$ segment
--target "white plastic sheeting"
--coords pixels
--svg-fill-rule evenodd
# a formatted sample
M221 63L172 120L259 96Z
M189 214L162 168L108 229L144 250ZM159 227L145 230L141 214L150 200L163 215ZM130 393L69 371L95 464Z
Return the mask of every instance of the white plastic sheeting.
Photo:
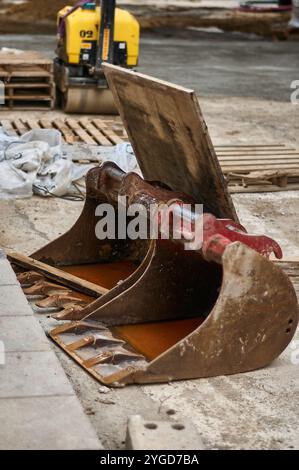
M289 23L289 27L292 28L299 29L299 0L293 0L293 10L292 17Z
M69 157L65 157L62 152L62 139L59 131L52 129L39 129L33 130L25 134L21 137L13 137L6 135L8 134L0 127L0 198L4 199L15 198L22 198L31 197L33 193L44 196L48 196L52 195L62 197L74 193L73 183L82 178L93 165L75 165Z
M132 147L130 143L125 142L115 146L111 154L108 154L106 158L101 160L112 161L118 165L123 171L127 173L129 172L133 172L137 173L141 175L140 169Z
M98 157L98 163L79 165L72 162L72 155L75 149L73 145L65 153L63 149L61 133L54 129L37 129L29 132L20 137L10 137L4 129L0 127L0 199L27 198L35 194L42 196L53 196L62 197L78 195L78 191L73 184L83 178L89 169L104 161L114 161L123 171L141 173L135 156L131 144L126 142L100 153ZM77 153L83 151L77 148Z

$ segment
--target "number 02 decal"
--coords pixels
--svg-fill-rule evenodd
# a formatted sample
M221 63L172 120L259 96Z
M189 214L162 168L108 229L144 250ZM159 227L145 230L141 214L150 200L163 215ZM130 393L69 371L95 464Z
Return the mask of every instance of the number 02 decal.
M86 38L91 39L93 36L93 31L91 30L81 30L80 33L80 37L82 38Z

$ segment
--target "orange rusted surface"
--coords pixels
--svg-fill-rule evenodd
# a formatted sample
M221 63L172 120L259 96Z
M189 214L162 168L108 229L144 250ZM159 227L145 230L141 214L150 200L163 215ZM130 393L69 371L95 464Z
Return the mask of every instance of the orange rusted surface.
M120 261L122 262L117 262L101 264L100 263L69 266L62 267L62 270L69 273L74 275L80 278L104 287L108 289L115 287L117 283L125 279L135 271L136 266L133 262L129 261Z
M166 351L201 325L204 320L203 316L189 319L170 321L145 323L134 325L126 325L113 328L112 331L116 335L128 342L135 350L143 355L149 360L153 360L161 354Z

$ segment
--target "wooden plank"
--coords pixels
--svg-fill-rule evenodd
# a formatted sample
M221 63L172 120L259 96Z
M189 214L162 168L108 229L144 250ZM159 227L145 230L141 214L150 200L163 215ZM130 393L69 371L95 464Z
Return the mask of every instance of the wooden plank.
M87 119L89 118L83 118L79 120L79 124L92 136L95 141L95 144L97 144L105 146L111 146L111 142L98 130L92 122Z
M287 149L281 149L277 150L273 149L268 149L265 151L255 150L257 151L251 150L247 150L245 149L224 151L222 150L217 150L217 155L226 156L256 156L273 155L274 157L277 155L293 155L293 154L297 155L299 154L298 149L291 149L285 148Z
M11 71L10 75L10 79L25 78L30 78L28 79L35 78L51 78L51 74L45 70L41 69L29 70L22 69L18 70L15 70Z
M299 256L298 259L293 259L284 258L281 260L279 260L275 261L276 264L281 266L284 269L288 269L295 270L298 274L299 277Z
M34 83L28 83L25 82L21 83L8 83L4 86L8 89L10 88L17 89L49 89L53 86L51 84L45 83L38 83L32 82Z
M7 79L10 75L8 71L3 67L0 67L0 78L3 79Z
M0 51L0 65L4 67L7 66L11 66L18 67L23 66L32 67L34 66L44 68L50 71L51 71L53 66L53 62L51 59L47 58L39 58L41 59L27 57L23 54L20 54L18 57L11 54L4 56Z
M234 164L239 164L240 166L248 164L256 164L258 168L258 166L262 166L265 164L274 163L278 163L282 165L285 163L294 163L299 164L299 156L293 157L282 157L275 159L270 157L261 159L259 158L247 158L242 157L234 158L225 157L227 158L220 157L219 160L221 164L221 165Z
M274 185L261 185L263 184L255 185L248 185L247 187L239 186L228 186L228 189L231 194L240 193L254 193L271 192L288 191L295 190L299 190L299 185L297 182L296 184L288 183L289 184L285 187L281 187Z
M21 119L16 119L13 121L13 125L17 130L20 136L21 136L27 132L28 132L28 128L26 127L25 123L23 123Z
M256 166L258 165L250 164L245 164L241 166L231 164L231 163L226 164L222 162L221 165L223 171L227 173L228 172L236 173L237 172L247 172L261 170L275 170L273 169L285 171L286 169L291 170L298 170L298 164L294 163L287 163L283 165L283 168L281 163L275 163L259 165L259 167Z
M3 62L0 56L0 65L6 70L17 77L19 73L22 74L24 73L24 76L31 76L28 74L35 74L37 77L39 73L43 76L47 77L51 75L51 71L46 67L44 67L45 63L37 64L38 63L33 63L26 61L16 61L12 60Z
M67 144L73 144L76 139L72 131L71 130L62 119L54 119L52 122L52 126L50 127L54 127L60 131L63 136L64 139Z
M289 261L281 260L279 261L275 260L274 263L281 268L290 279L293 284L295 290L299 301L299 261Z
M294 158L299 157L299 151L297 150L293 152L289 152L281 151L275 154L271 151L270 151L266 153L240 153L236 154L228 152L229 153L225 153L219 152L217 154L218 158L228 158L235 159L242 158L246 159L247 158L258 159L271 158L275 159L279 158L284 157Z
M112 128L107 125L106 122L99 118L93 120L94 125L107 137L111 143L115 145L120 144L122 144L124 140L118 135L114 132Z
M12 101L33 101L31 102L38 101L51 101L52 99L52 97L43 95L12 95L7 98L14 100Z
M17 136L18 135L16 130L13 126L11 120L6 119L2 119L1 121L0 119L0 123L9 134L13 136Z
M44 102L44 104L43 105L37 102L33 103L27 102L14 102L13 106L10 107L6 104L5 106L1 106L0 109L2 111L18 111L22 112L27 111L39 111L43 112L51 110L53 107L51 102L50 101L48 102Z
M250 149L275 148L286 148L286 145L284 144L254 144L250 145L246 144L233 144L235 145L229 144L225 144L223 145L219 144L215 144L215 149L231 149L246 148Z
M246 174L229 173L225 176L229 184L239 184L245 186L252 184L274 184L278 186L285 186L289 183L299 183L299 172L295 176L282 173L269 172L265 172L254 172Z
M282 153L287 152L296 152L296 150L297 149L284 146L282 147L265 147L261 148L261 147L256 148L248 147L234 147L234 146L230 148L218 148L216 149L218 153L228 154L230 153L235 154L233 153L241 154L239 153L261 154L268 153L270 152L274 154L282 152Z
M258 155L260 154L254 155L229 155L231 154L225 155L219 154L217 155L219 160L228 161L234 161L234 162L250 160L248 161L258 161L263 162L267 160L277 161L283 159L299 160L299 153L289 153L291 154L283 153L275 155L269 153L269 155Z
M297 278L296 280L299 284L299 268L283 267L283 268L285 272L291 279L296 278Z
M33 130L36 129L40 128L40 126L38 122L38 120L34 119L23 119L23 121L27 126L28 124L29 129Z
M75 119L68 118L66 121L67 124L81 140L85 143L89 145L95 145L95 143L92 137L84 130L82 128Z
M103 287L90 282L79 278L73 275L51 266L19 253L11 253L7 256L10 262L27 269L33 270L45 275L48 278L58 282L58 283L87 294L96 297L107 293L109 290Z
M110 128L107 125L102 119L98 118L93 120L94 125L107 137L112 144L116 145L124 142L124 140L120 137Z
M258 153L254 154L250 153L234 154L230 153L226 154L218 153L217 155L219 159L231 159L236 161L244 159L258 159L262 161L265 159L269 159L270 158L274 160L281 158L299 158L299 153L298 151L296 152L282 152L275 154L274 154L270 152L266 154L262 154Z
M225 185L224 178L201 111L194 91L111 65L104 65L104 71L135 153L145 179L153 181L160 181L168 185L172 190L183 192L193 197L197 203L204 203L205 209L219 217L230 218L238 220L233 203Z
M4 64L17 63L21 64L25 63L34 64L53 64L53 60L48 57L43 55L39 52L35 50L26 50L28 51L23 51L17 54L15 54L9 51L0 51L0 64Z
M280 264L285 266L284 267L288 266L289 267L298 269L298 276L299 274L299 256L298 256L294 258L289 258L286 256L281 260L277 260L276 263L280 265Z
M47 118L41 118L39 121L39 123L41 127L41 128L46 129L51 129L53 126L53 122Z
M128 139L128 137L125 130L123 126L117 123L118 122L114 123L113 122L108 125L107 123L108 128L109 126L111 130L115 132L117 136L121 137L123 140Z

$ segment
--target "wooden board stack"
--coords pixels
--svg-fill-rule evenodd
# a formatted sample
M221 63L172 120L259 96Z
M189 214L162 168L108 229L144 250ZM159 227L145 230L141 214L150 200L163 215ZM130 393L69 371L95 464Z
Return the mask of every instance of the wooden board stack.
M53 61L33 51L19 52L0 51L0 79L2 82L1 98L4 99L4 103L0 105L0 110L38 110L53 109L55 102L55 87L53 73Z
M247 192L258 192L275 191L299 189L299 150L285 145L273 144L275 145L228 145L216 146L215 149L228 185L230 192L234 193Z

